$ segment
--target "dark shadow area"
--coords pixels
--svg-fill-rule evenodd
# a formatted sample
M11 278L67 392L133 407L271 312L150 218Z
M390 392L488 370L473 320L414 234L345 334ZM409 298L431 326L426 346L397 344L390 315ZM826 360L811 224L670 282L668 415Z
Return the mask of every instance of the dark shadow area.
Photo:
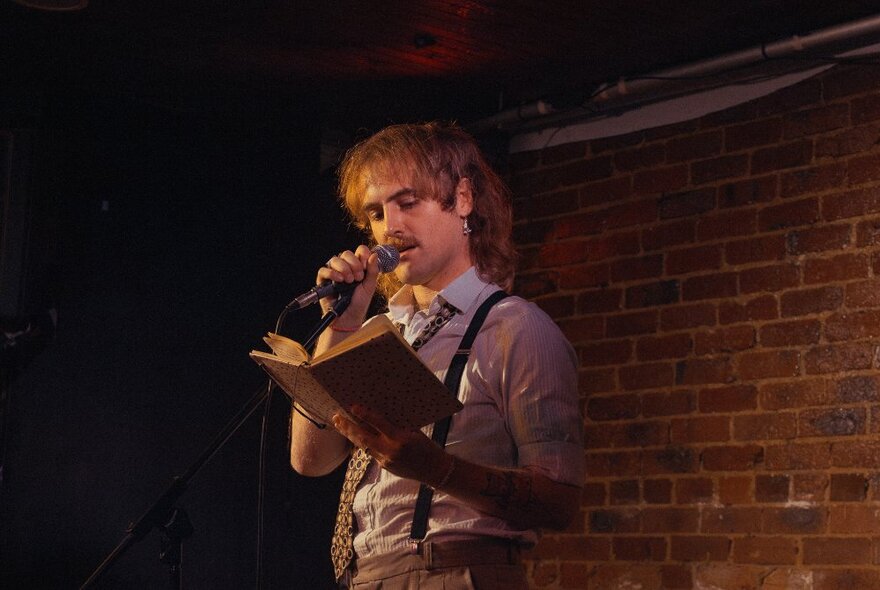
M148 508L176 475L181 474L266 379L246 353L259 346L286 302L314 282L314 270L329 254L353 243L332 193L332 183L318 174L319 131L309 107L291 96L248 102L238 96L224 109L168 108L126 95L63 89L63 84L47 84L41 89L3 96L0 128L34 130L37 140L26 167L32 180L26 190L33 231L28 235L32 281L28 299L29 313L57 309L57 332L29 354L3 357L5 439L2 490L2 586L8 588L77 588L123 537L126 526ZM187 511L196 531L184 548L184 585L189 588L253 588L256 572L255 537L260 413L253 416L194 479L178 505ZM307 481L289 471L286 455L288 399L276 392L269 415L265 567L267 588L328 588L331 574L328 550L340 476ZM167 569L158 560L160 536L155 530L121 557L98 586L109 588L167 588ZM319 316L313 308L289 319L285 333L302 338Z

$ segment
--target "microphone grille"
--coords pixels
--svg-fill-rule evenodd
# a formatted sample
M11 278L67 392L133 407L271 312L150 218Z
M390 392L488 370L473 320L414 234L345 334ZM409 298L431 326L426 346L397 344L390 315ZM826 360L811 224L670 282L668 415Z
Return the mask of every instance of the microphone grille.
M400 259L399 251L395 247L388 245L379 245L373 249L378 258L379 272L384 273L393 271L399 263Z

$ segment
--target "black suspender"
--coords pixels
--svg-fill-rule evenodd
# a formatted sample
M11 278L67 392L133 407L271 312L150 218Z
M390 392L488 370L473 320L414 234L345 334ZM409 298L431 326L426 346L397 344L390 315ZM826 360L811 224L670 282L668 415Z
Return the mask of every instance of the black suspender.
M444 381L445 385L452 395L458 396L460 384L469 355L470 349L490 310L495 303L509 295L503 291L497 291L488 297L481 305L476 312L452 359ZM425 538L427 530L428 515L433 495L433 489L422 483L416 502L410 536L411 541L418 542ZM452 415L435 423L431 439L443 448L445 445L451 422Z

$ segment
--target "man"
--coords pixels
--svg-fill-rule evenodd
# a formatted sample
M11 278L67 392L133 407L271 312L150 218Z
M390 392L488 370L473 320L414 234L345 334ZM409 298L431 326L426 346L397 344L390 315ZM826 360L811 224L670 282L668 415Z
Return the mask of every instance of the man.
M357 422L335 415L332 428L320 429L302 413L292 412L291 465L300 474L317 477L333 471L357 449L348 470L366 464L366 473L360 483L346 483L353 495L353 516L344 517L345 485L332 555L344 588L527 588L525 574L519 560L519 548L535 545L539 528L565 528L578 512L583 476L582 420L578 411L575 355L553 322L540 309L518 297L507 297L494 305L474 341L457 394L465 408L453 416L445 448L420 431L397 429L363 406L350 409ZM362 324L378 283L389 298L389 315L426 364L441 380L479 305L495 292L512 286L514 253L511 237L511 207L505 187L486 162L472 138L457 127L432 124L391 126L350 150L340 170L340 195L353 219L376 243L394 245L400 252L400 263L393 273L379 276L376 257L366 245L334 256L317 272L317 281L359 282L349 307L319 339L316 353L336 344ZM433 491L424 538L411 534L420 484ZM353 552L344 538L346 531L353 534ZM333 301L321 301L325 311Z

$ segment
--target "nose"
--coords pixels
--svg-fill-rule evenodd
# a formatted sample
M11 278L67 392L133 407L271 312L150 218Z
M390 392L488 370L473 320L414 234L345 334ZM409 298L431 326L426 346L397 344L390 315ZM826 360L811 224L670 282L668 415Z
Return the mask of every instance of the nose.
M398 217L394 207L386 207L384 213L384 234L386 238L391 237L399 237L402 233L402 229L400 225L400 220Z

